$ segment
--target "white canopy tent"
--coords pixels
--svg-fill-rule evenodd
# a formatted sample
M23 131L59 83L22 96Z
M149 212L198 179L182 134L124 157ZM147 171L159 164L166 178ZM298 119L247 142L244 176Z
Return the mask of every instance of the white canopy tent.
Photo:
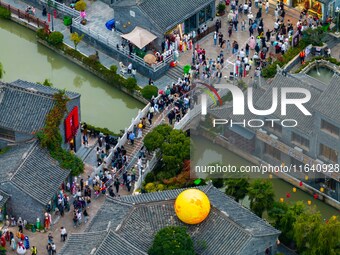
M148 44L153 41L158 37L156 36L150 32L140 27L136 26L134 29L134 30L127 34L126 34L120 36L129 41L136 46L141 49L145 47Z

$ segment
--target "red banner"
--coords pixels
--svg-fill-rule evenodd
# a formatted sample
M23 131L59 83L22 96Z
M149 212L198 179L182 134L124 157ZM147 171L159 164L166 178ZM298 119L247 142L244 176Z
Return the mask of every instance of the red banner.
M75 136L78 130L79 126L79 121L78 108L77 106L72 109L72 110L66 118L65 121L65 138L66 142L70 141L71 140L73 136Z

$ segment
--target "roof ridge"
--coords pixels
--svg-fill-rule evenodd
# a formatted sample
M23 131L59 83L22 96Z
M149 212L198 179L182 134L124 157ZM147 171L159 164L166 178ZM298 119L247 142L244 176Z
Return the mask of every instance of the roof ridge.
M53 99L53 95L49 94L45 92L39 91L32 91L26 88L21 87L17 85L14 83L2 83L5 84L5 87L10 87L8 88L12 89L26 93L30 94L34 94L42 96ZM19 82L27 82L27 83L36 85L38 85L33 83L21 80L16 80ZM14 82L16 82L15 80Z

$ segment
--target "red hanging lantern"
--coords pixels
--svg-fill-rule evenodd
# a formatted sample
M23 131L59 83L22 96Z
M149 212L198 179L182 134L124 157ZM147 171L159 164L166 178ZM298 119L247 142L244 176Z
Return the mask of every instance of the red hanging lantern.
M48 18L48 22L52 21L51 20L51 15L52 14L48 13L47 18Z
M315 194L313 195L314 199L318 199L318 194Z
M300 187L303 186L303 182L301 180L299 184Z
M57 14L56 10L53 10L53 14L54 18L57 18Z
M289 194L288 192L286 195L287 198L290 198L291 196L290 192Z

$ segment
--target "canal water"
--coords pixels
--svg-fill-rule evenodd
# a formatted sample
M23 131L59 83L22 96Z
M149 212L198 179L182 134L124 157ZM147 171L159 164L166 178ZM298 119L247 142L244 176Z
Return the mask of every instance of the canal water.
M135 117L139 109L143 109L144 105L131 97L106 83L100 79L47 48L41 45L36 43L36 37L34 32L13 22L0 19L0 60L5 71L3 81L10 82L19 79L34 82L41 82L46 78L50 80L56 88L64 89L80 93L81 95L81 119L95 126L106 127L116 132L130 125L131 119Z
M192 164L200 166L206 166L212 163L220 162L224 165L228 165L228 164L236 166L247 165L252 165L252 163L244 159L232 152L216 144L214 144L210 141L200 136L192 136L191 138L196 149L197 148L202 148L198 150L195 150L192 156ZM304 201L306 205L308 200L312 200L312 205L316 205L317 208L321 213L325 219L329 218L334 215L339 215L339 212L334 208L318 200L313 199L313 196L308 194L297 188L296 194L292 190L294 186L280 179L272 177L271 181L275 191L275 198L278 202L280 198L284 198L284 201L287 202ZM246 206L249 206L249 201L246 199L241 203ZM287 193L291 194L290 198L285 197Z

